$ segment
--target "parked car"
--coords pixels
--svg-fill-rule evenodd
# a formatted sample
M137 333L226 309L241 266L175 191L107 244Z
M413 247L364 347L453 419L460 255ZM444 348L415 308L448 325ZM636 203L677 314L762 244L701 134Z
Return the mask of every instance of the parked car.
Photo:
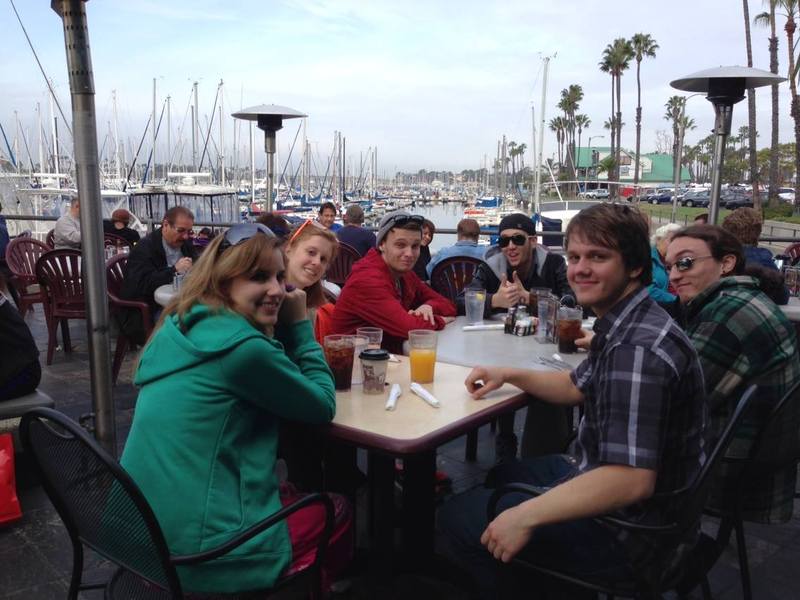
M739 189L729 188L721 192L720 199L720 205L725 208L732 210L743 207L752 207L753 205L752 195L749 193Z
M584 193L584 197L588 198L599 199L607 199L609 196L609 190L602 188L588 190Z
M693 190L685 193L682 199L679 197L682 206L689 207L708 207L710 200L710 190Z
M646 202L656 205L657 204L672 203L673 195L671 191L665 192L657 192L653 194L648 195L645 199Z
M778 196L782 201L787 202L794 204L795 200L795 192L794 188L782 187L778 189Z

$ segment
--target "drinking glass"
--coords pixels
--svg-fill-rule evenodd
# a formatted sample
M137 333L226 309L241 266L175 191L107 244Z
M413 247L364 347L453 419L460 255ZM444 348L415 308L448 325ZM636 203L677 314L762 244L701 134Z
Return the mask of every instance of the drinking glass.
M581 307L570 308L566 307L561 307L558 311L557 331L558 337L558 349L560 353L574 353L578 351L574 341L581 337L582 311Z
M354 355L351 385L359 385L363 383L361 363L359 358L361 351L367 348L369 340L366 336L361 336L357 335L353 336L354 344Z
M382 328L372 327L361 327L356 330L356 336L363 336L368 338L368 348L373 349L378 349L381 347L383 332Z
M465 308L467 324L472 325L483 324L484 307L486 298L486 292L482 289L470 289L465 291Z
M410 377L412 382L423 383L432 383L434 379L434 375L436 359L437 332L430 330L411 330L409 333L409 347Z
M556 323L559 300L554 296L549 294L537 295L537 304L539 324L536 336L537 340L541 343L554 343L556 340Z
M334 376L335 386L335 390L346 390L350 389L352 376L354 356L354 336L341 334L332 334L324 337L324 351L326 360Z

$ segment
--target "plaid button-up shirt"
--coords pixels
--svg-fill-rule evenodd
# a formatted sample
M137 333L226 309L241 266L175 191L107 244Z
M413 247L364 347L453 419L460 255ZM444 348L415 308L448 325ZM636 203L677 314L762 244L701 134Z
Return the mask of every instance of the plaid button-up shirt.
M573 449L579 471L585 471L607 464L623 465L657 471L656 494L684 487L705 463L705 441L706 409L703 376L695 349L683 331L650 297L645 287L619 302L596 323L588 357L572 374L572 380L585 397L585 410ZM671 507L651 499L620 510L623 518L644 523L662 523ZM634 564L644 560L659 541L648 536L632 536L619 531L619 537ZM693 531L686 543L691 543L699 531Z
M759 386L754 402L754 410L747 413L729 448L728 455L746 456L754 438L769 411L800 377L800 365L794 328L778 307L758 289L758 282L751 277L725 277L692 300L687 307L687 333L697 349L705 376L706 388L709 398L710 429L714 439L719 435L730 417L744 389L753 382ZM796 467L792 465L770 477L766 476L756 481L747 482L743 503L743 515L745 519L768 523L785 522L791 518L796 480ZM734 498L736 474L724 466L712 489L711 505L720 508ZM776 438L794 444L798 431ZM787 426L797 422L797 418L785 419ZM800 406L794 406L795 416Z

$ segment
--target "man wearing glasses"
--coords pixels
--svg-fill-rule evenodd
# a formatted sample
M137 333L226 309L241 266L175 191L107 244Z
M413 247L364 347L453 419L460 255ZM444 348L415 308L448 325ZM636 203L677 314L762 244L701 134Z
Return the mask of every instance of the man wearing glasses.
M124 299L148 302L153 316L161 309L154 299L154 292L158 287L172 282L175 274L185 274L191 267L197 255L190 237L195 217L190 210L181 206L174 206L166 212L162 221L162 227L146 236L131 250L128 259L122 293ZM142 324L130 322L138 320L139 311L130 311L127 319L123 319L123 328L128 335L134 334L133 340L138 343L144 340L144 330Z
M376 238L378 246L370 250L364 258L356 262L336 304L332 319L332 333L349 334L354 333L358 327L369 326L380 327L384 332L384 347L393 352L402 352L402 342L407 339L409 331L415 329L429 329L440 330L456 316L456 309L452 302L437 293L421 281L412 270L419 256L422 237L423 216L398 211L384 216L380 223Z
M563 259L558 255L549 253L546 248L536 243L536 232L534 223L529 216L521 213L515 213L502 218L499 227L498 249L490 249L484 258L485 262L476 269L475 274L468 289L486 289L485 317L489 317L493 313L506 311L510 307L520 303L533 304L530 292L534 288L548 288L559 298L572 292L567 281L566 266Z

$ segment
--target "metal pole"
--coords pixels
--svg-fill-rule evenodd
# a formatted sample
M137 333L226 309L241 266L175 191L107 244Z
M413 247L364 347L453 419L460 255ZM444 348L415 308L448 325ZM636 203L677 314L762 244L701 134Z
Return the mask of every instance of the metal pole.
M197 145L200 139L199 130L199 113L198 90L198 82L194 82L193 86L194 104L192 114L192 143L193 165L193 171L197 172L198 168L197 159Z
M82 267L87 305L87 320L91 386L95 419L95 434L99 442L112 456L116 456L115 414L111 380L111 363L109 333L109 319L103 247L103 238L100 184L95 116L94 85L84 0L54 0L51 6L62 16L73 110L74 146L78 191L82 200L80 204L82 248Z
M156 181L156 171L157 167L156 156L156 118L157 120L156 111L156 87L157 83L156 78L153 78L152 114L152 118L151 122L152 126L152 181Z
M255 150L253 132L253 124L251 121L249 124L249 136L250 158L250 169L251 191L251 204L255 204Z
M274 164L276 148L276 132L273 130L267 130L265 133L265 149L267 157L267 193L266 210L272 213L273 207L274 171Z
M224 188L226 185L225 160L224 135L224 122L223 117L224 113L223 106L224 99L223 86L223 81L221 80L219 86L220 88L219 93L220 97L219 118L219 129L220 143L219 147L221 176L221 184Z
M167 124L166 135L167 159L165 165L165 183L168 179L171 166L172 151L171 146L171 96L168 95L166 99Z
M685 109L687 99L684 97L681 107L681 112L679 118L679 123L678 134L679 138L676 145L676 158L673 181L674 185L674 190L672 200L672 205L671 222L675 223L678 199L678 189L680 182L681 167L683 146L683 140L685 133Z
M709 213L709 223L713 224L717 224L719 213L719 201L721 189L721 179L725 147L731 128L733 104L725 104L714 104L715 114L715 127L714 132L715 138L713 158L712 176Z
M546 102L547 82L550 57L544 57L542 93L542 100L540 106L540 111L541 115L540 122L538 150L538 157L535 170L535 187L534 198L535 212L540 214L540 198L541 176L541 169L543 161L543 143L545 124L545 110Z

